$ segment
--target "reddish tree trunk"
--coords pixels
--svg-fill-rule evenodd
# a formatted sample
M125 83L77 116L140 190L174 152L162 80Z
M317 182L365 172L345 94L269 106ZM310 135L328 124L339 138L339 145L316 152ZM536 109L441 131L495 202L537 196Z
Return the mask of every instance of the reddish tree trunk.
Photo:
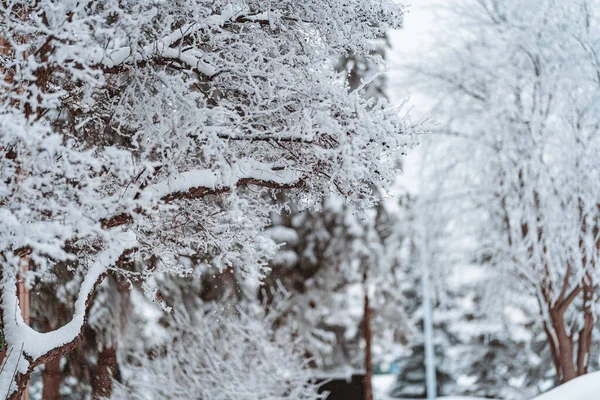
M60 363L61 357L58 357L50 361L45 364L44 369L42 373L43 389L42 396L42 400L60 400L60 388L62 376L62 372L60 367Z
M594 323L594 317L589 306L586 306L584 313L584 325L578 333L576 342L573 334L569 335L566 328L564 318L564 311L556 308L550 310L550 316L552 323L552 328L546 325L545 328L553 359L558 378L561 384L569 381L588 372L589 359L591 354L592 334ZM577 345L577 353L574 352Z
M547 341L550 347L553 364L555 368L556 375L560 380L561 372L561 367L558 350L558 345L556 342L556 338L557 337L553 336L551 328L548 328L548 325L545 321L543 325L544 326L544 330L547 336Z
M118 366L115 347L103 347L99 355L96 367L92 379L92 398L94 399L107 398L111 396L112 392L112 380L117 371Z
M591 349L594 318L592 312L586 310L584 317L584 327L580 330L578 340L577 374L579 376L587 374Z
M591 277L588 272L587 277L587 281L583 289L584 303L584 325L579 333L578 340L577 371L577 375L580 376L588 373L589 360L591 353L592 336L594 324L594 317L592 309L593 296L594 290Z
M574 358L574 346L572 338L568 335L564 321L563 314L553 310L551 313L552 323L558 345L558 356L560 367L560 377L561 383L564 383L575 378L577 376Z

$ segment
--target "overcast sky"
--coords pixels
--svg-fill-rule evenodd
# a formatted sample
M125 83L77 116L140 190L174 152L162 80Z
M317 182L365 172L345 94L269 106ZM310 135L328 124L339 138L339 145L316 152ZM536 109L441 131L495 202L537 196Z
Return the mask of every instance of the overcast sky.
M409 12L405 15L404 28L390 33L391 48L387 54L388 64L388 94L393 103L399 104L408 98L408 104L411 108L411 118L416 121L427 115L429 99L416 89L409 86L399 84L403 81L404 61L409 60L416 60L420 55L433 49L435 36L433 31L436 21L431 8L432 0L409 0L404 3L409 5ZM404 160L403 173L398 179L392 194L407 190L412 193L417 193L419 189L419 170L420 160L418 148L412 150Z
M448 6L463 0L403 0L404 4L408 5L408 12L405 16L404 28L397 31L390 32L391 49L387 52L388 70L388 94L393 103L399 104L408 99L409 113L413 122L426 117L430 120L435 121L437 115L430 114L429 110L433 102L430 97L422 93L416 85L411 86L410 81L405 77L406 69L404 65L408 59L412 63L418 62L419 58L436 51L438 47L444 45L443 31L448 28L449 21L448 16L444 17L444 11ZM419 174L421 161L421 148L410 150L403 167L403 174L399 177L392 193L395 194L405 189L413 193L418 193L420 184Z

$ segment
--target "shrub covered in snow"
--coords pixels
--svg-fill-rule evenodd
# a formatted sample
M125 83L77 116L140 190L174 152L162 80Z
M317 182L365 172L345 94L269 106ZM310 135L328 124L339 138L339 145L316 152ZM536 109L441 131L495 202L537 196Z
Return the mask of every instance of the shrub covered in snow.
M134 351L128 359L126 383L117 385L112 398L116 400L182 399L191 397L203 400L315 400L325 398L317 393L317 386L298 343L294 343L284 330L273 331L272 326L279 313L273 312L260 315L232 309L228 310L215 310L203 315L190 315L183 311L175 312L168 342L147 353L142 350Z

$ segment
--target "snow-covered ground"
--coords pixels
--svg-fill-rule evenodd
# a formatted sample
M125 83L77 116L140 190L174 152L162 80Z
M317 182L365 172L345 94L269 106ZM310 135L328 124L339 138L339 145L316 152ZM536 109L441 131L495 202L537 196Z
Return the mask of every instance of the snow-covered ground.
M600 372L594 372L573 380L550 391L534 399L535 400L600 400Z
M390 397L386 395L392 387L397 375L391 374L386 374L384 375L374 375L372 381L374 396L374 400L388 400Z

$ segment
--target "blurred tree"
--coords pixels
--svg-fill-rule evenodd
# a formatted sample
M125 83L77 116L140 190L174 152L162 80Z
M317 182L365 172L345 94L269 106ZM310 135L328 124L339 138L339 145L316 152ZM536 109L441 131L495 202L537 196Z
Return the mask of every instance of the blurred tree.
M600 30L598 1L528 1L464 0L441 9L449 26L438 51L430 53L413 66L412 84L421 79L435 102L435 111L441 123L436 135L435 154L426 164L433 167L427 177L427 183L436 188L425 201L444 199L453 221L455 242L463 246L470 241L467 258L489 257L486 265L500 271L503 278L489 285L507 284L489 293L528 294L537 305L537 313L526 312L528 318L537 317L539 323L530 326L544 332L557 380L564 383L595 368L598 358L592 353L599 292L600 228L599 186L588 183L598 181L600 141L598 133L600 122L597 98L600 91L598 61ZM489 276L498 277L490 268Z

